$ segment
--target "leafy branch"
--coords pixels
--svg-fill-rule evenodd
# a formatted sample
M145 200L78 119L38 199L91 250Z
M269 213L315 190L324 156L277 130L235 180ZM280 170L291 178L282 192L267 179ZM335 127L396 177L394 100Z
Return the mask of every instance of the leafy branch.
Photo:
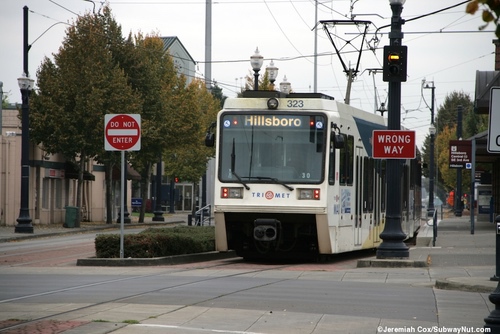
M500 28L498 24L500 16L500 0L473 0L467 3L466 9L466 13L473 15L477 13L478 10L482 9L482 20L486 23L480 26L479 25L479 30L484 30L489 24L493 22L496 27L495 31L495 35L500 38Z

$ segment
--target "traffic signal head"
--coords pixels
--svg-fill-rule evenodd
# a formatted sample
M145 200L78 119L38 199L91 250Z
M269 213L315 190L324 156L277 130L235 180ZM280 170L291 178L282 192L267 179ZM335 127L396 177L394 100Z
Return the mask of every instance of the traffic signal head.
M383 82L405 82L407 75L407 46L384 46Z

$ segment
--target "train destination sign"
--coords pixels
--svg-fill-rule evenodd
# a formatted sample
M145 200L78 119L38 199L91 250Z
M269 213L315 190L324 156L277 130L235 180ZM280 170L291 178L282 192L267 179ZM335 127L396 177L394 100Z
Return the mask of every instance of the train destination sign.
M141 146L141 119L139 114L105 114L105 151L139 151Z
M472 161L472 154L471 156L472 148L471 141L465 140L449 140L449 168L467 168Z
M403 130L373 130L372 136L373 158L376 159L412 159L416 157L415 131Z

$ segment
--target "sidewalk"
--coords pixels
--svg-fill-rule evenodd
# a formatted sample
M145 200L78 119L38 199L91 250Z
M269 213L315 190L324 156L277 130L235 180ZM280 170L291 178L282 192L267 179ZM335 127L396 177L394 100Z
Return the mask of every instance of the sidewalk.
M437 278L435 284L437 288L476 292L492 292L497 286L497 282L489 279L497 274L495 273L496 231L495 224L489 222L489 217L482 215L478 218L476 214L473 226L468 212L464 210L464 216L456 217L450 212L446 212L443 219L438 219L436 243L432 246L433 232L432 220L423 223L416 239L416 245L411 247L409 259L398 260L369 258L358 261L358 268L369 267L393 268L400 267L429 267Z
M120 229L120 224L115 221L111 224L107 224L103 222L81 222L80 227L68 228L62 226L64 224L34 225L33 233L15 233L15 226L0 226L0 242L7 242L16 240L31 239L41 237L54 236L58 235L80 233L88 231L111 230L115 229L119 231ZM132 222L124 225L125 228L130 228L148 226L159 226L177 224L182 224L187 225L188 221L188 213L173 213L175 214L163 213L164 221L162 222L157 222L152 220L152 217L145 217L144 223L138 223L138 217L130 216Z
M436 278L435 287L441 289L449 289L476 292L491 293L497 286L499 282L490 280L496 273L495 263L496 259L496 224L489 222L489 217L483 215L475 217L473 226L468 212L464 211L464 215L460 217L455 217L451 214L446 218L438 222L436 245L432 248L432 225L425 224L417 239L417 246L410 249L410 259L417 261L425 261Z

